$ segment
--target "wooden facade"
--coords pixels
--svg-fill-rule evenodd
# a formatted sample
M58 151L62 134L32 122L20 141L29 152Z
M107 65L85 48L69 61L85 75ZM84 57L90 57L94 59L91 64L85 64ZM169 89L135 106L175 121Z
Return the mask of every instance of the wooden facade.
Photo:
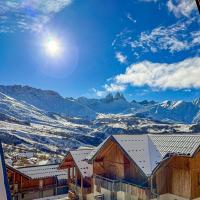
M81 173L79 163L76 163L71 154L70 152L64 159L59 168L62 169L67 169L68 173L68 180L69 192L69 196L71 199L75 199L77 198L85 200L87 199L87 195L92 193L92 177L86 177ZM80 161L81 163L81 160Z
M94 185L96 185L96 192L101 193L101 188L111 191L110 197L107 197L107 199L119 199L117 196L117 192L124 192L126 196L132 196L138 199L149 199L148 179L147 178L136 165L133 161L132 162L126 154L116 142L109 140L98 153L93 162Z
M160 167L156 172L155 174L155 178L154 182L155 182L158 194L162 195L163 194L168 193L183 197L188 199L192 199L199 198L200 196L200 151L193 156L194 157L180 156L173 156L162 165Z
M32 179L19 171L13 167L7 166L7 170L8 180L13 200L28 200L45 197L52 196L56 195L58 192L57 190L61 187L63 187L63 185L59 185L56 177L55 176L44 178Z
M115 140L110 139L99 149L94 157L93 162L94 188L93 186L94 193L107 195L110 190L109 196L104 199L123 200L134 198L142 200L155 199L159 197L160 200L165 199L171 200L172 199L185 199L189 200L193 199L200 198L200 153L198 149L193 156L185 155L172 154L162 161L151 175L145 175L142 171L129 156ZM121 191L124 196L122 197L118 195Z

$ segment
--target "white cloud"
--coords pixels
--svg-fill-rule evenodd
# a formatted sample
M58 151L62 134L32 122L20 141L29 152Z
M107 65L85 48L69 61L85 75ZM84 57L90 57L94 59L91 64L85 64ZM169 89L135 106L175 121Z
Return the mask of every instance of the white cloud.
M0 14L1 18L0 23L0 32L13 32L17 30L26 31L24 30L36 31L40 31L43 27L50 19L55 13L59 12L67 6L71 4L73 0L5 0L0 2Z
M120 52L116 52L115 56L118 61L122 64L125 64L127 61L127 57L125 56Z
M135 37L133 32L127 30L127 29L118 34L113 42L113 47L117 50L123 51L123 49L129 49L130 47L136 57L139 55L149 52L153 53L157 53L161 51L165 51L172 54L183 51L191 50L196 47L200 46L200 31L195 29L194 27L198 27L198 22L197 18L193 18L183 21L181 20L174 24L167 26L160 26L155 28L150 31L144 31ZM190 27L194 25L194 22L197 23L196 26L194 26L192 31L188 31Z
M100 90L98 90L94 88L91 90L94 92L95 96L100 97L102 97L106 95L106 91Z
M94 88L93 87L92 91L95 95L95 96L99 97L103 97L107 95L109 93L121 92L125 90L126 89L126 85L122 84L110 83L112 84L105 84L102 88L102 90L98 90Z
M168 10L171 12L173 12L176 17L180 17L182 16L189 17L195 9L198 13L196 4L195 0L168 0L167 3Z
M126 72L115 77L115 84L121 85L125 85L130 84L134 86L148 86L152 88L165 89L169 88L172 89L181 89L196 88L200 88L200 57L193 58L187 59L180 62L171 64L163 63L154 63L147 61L142 62L131 66L126 69Z
M106 83L104 87L107 92L121 92L125 90L126 88L126 86L122 84L114 84L112 83L108 85L108 83L107 85Z

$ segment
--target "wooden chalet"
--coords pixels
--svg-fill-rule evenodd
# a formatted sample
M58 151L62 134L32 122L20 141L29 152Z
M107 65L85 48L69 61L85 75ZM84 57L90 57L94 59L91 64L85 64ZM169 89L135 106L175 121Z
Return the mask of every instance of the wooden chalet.
M82 199L84 200L89 199L93 199L92 188L92 174L93 176L92 169L92 165L87 163L86 159L86 155L87 156L91 153L92 149L81 149L69 151L61 163L59 168L62 169L67 169L68 179L69 193L69 197L72 199Z
M64 170L58 170L58 165L53 164L55 165L47 165L35 166L27 167L15 168L9 165L6 166L7 170L8 179L13 200L29 200L46 197L67 193L67 189L66 185L67 179L67 172Z
M93 193L94 199L117 200L147 200L151 199L170 200L183 200L200 199L200 154L199 150L200 144L200 135L150 135L115 135L111 136L95 149L87 156L89 163L93 164Z

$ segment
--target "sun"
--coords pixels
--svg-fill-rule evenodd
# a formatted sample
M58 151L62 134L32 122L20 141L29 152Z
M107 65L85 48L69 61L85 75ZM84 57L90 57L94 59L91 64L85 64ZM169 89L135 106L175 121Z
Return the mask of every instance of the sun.
M57 38L49 37L45 42L45 50L48 55L52 57L56 57L60 56L62 52L62 48L60 42Z

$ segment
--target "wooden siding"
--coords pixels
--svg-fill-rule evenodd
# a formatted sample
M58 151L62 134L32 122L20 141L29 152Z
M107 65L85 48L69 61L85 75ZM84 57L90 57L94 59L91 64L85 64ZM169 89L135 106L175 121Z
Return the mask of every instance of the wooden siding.
M110 140L105 146L98 154L96 158L93 163L93 171L94 175L100 175L113 179L122 179L136 183L143 183L147 180L146 179L138 168L133 162L129 160L127 156L119 146L119 145L114 142Z
M182 156L174 156L169 160L156 172L155 179L156 184L158 193L161 194L169 193L183 197L192 199L200 197L200 179L199 181L200 175L200 152L198 152L193 158Z
M13 196L17 196L20 194L24 194L24 198L22 199L29 199L29 194L37 195L39 193L37 192L45 191L49 189L51 189L53 192L55 188L56 190L56 181L54 177L45 178L37 179L32 179L28 178L22 174L17 171L18 170L13 170L9 168L7 168L8 179L12 195ZM41 184L42 182L42 186ZM43 195L45 195L44 193Z
M71 154L68 154L63 161L60 166L60 169L68 169L68 182L69 188L71 191L70 190L69 195L72 199L73 195L77 196L76 195L81 199L86 200L87 198L86 199L87 194L93 193L92 192L92 178L83 178L83 177L73 158ZM73 194L72 190L73 192L74 190L75 194ZM75 171L74 169L75 167Z

